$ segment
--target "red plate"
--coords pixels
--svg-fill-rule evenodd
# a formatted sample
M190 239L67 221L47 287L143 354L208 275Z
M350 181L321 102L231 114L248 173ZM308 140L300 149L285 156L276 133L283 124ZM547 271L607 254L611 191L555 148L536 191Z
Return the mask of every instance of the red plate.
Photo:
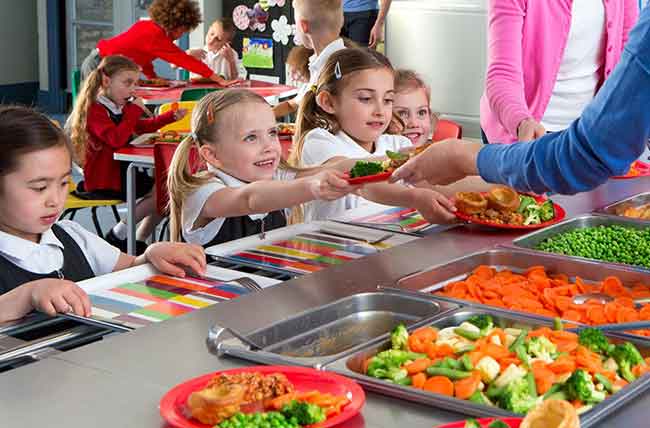
M639 173L635 175L630 175L629 173L625 175L621 176L615 176L611 178L616 179L632 179L642 177L650 176L650 164L638 160L633 162L631 166L635 168Z
M510 428L519 428L523 418L513 417L507 418L485 418L477 420L482 427L486 427L490 423L495 420L498 419L504 422L510 426ZM442 425L434 427L436 428L464 428L465 424L465 420Z
M379 182L388 180L392 173L392 171L386 171L381 173L370 175L360 177L350 178L345 178L350 184L354 185L370 183Z
M555 203L553 203L555 214L554 219L539 224L523 225L499 224L484 220L475 219L474 217L468 214L458 211L455 212L456 217L468 222L475 224L483 225L495 228L518 230L527 230L543 228L557 223L563 220L566 216L566 212L562 207ZM534 196L538 203L545 201L545 198L541 196ZM484 192L481 193L485 196L488 193Z
M202 389L217 374L236 374L248 372L259 372L263 374L280 373L285 375L298 391L306 391L317 390L323 393L330 393L336 395L345 395L350 401L340 414L329 418L321 424L311 425L309 427L325 428L334 426L346 421L358 413L365 401L365 393L357 383L342 376L309 368L282 366L253 366L221 371L208 374L189 380L176 386L167 392L160 401L160 414L171 426L179 428L212 428L212 426L201 423L186 415L186 408L185 404L189 395L193 392Z

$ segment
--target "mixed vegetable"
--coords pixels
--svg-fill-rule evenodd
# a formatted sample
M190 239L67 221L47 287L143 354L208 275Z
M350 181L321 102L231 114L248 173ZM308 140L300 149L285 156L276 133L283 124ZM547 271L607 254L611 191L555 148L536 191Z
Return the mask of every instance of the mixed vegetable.
M485 405L496 406L514 413L524 414L541 402L550 398L570 400L580 413L586 411L640 376L650 371L650 367L633 343L627 342L614 345L597 329L585 328L579 334L542 327L532 330L524 328L503 328L495 326L491 315L477 314L458 325L440 329L425 326L409 334L403 325L398 325L391 334L391 348L380 352L365 361L364 370L367 375L390 382Z
M616 225L603 225L601 226L576 229L549 237L538 245L536 249L549 252L634 265L650 268L650 228L638 229Z
M464 428L510 428L510 425L503 421L499 419L495 419L485 425L481 425L476 419L469 419L465 421Z
M555 216L555 209L552 201L548 199L540 203L538 203L536 199L531 196L519 194L520 203L517 212L524 216L524 225L538 224L552 220Z
M303 426L319 423L325 421L327 417L322 407L308 402L296 400L292 400L288 403L283 405L280 411L260 412L248 414L238 413L218 425L219 428L258 428L267 426L270 428L299 428Z
M372 175L378 174L384 172L384 169L381 163L377 162L367 161L357 161L349 173L350 178L354 178Z

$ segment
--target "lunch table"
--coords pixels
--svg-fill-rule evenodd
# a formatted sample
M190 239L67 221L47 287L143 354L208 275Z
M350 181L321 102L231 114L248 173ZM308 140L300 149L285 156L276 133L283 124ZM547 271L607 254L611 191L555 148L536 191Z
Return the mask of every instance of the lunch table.
M197 88L222 88L217 83L191 83L187 85L164 88L140 88L136 89L135 95L143 99L144 103L148 105L160 105L165 103L179 101L183 90ZM250 90L265 98L269 104L273 105L277 104L280 99L287 98L297 94L297 88L291 86L255 80L247 80L231 87L236 88L241 88Z

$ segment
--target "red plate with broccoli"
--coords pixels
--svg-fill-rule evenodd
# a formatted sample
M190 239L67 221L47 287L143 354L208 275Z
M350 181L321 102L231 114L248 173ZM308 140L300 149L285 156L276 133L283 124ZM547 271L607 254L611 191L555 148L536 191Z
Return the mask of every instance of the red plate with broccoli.
M382 162L368 161L358 161L349 172L347 180L352 185L380 182L388 180L394 171L407 161L408 161L411 155L395 152L388 150L386 153L388 159Z

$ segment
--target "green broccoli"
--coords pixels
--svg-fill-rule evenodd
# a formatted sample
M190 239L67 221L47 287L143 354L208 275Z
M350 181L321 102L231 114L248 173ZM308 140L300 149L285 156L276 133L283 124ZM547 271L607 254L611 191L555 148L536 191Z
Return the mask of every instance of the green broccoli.
M579 336L579 343L584 346L597 353L601 353L607 355L614 349L614 345L610 344L608 340L600 329L592 328L585 328L580 331Z
M464 427L462 428L481 428L481 426L479 422L475 419L467 419L465 422Z
M539 205L529 205L524 213L525 218L524 219L524 225L537 224L541 223L540 210Z
M528 340L526 344L526 350L528 354L541 359L548 361L552 360L557 354L557 349L556 345L551 342L547 337L543 336L536 336Z
M525 414L536 405L536 398L531 393L528 380L525 377L517 379L505 386L505 387L499 398L499 406L505 409L518 414Z
M590 375L585 370L578 369L569 377L565 383L565 391L569 400L579 400L585 403L597 403L604 400L606 396L604 392L596 390L595 385Z
M322 408L317 405L305 402L293 400L282 408L281 413L288 419L295 417L299 425L307 425L319 423L326 419L326 415Z
M475 403L485 405L492 405L492 404L488 398L482 391L476 390L469 398L468 400Z
M349 174L351 178L366 176L382 173L384 170L381 163L368 161L357 161L351 170Z
M408 373L405 369L398 367L372 367L372 362L368 369L368 375L375 378L382 379L392 382L397 383L402 383L406 377L408 379Z
M517 210L518 213L524 214L527 210L529 206L537 206L537 202L536 201L533 197L525 195L521 195L519 196L520 200L520 204Z
M635 381L636 377L632 372L632 368L636 365L640 364L644 364L643 358L635 345L629 342L624 342L624 343L616 345L611 352L611 356L616 362L619 368L619 371L622 377L629 382Z
M409 334L404 324L400 324L395 327L391 334L391 342L393 350L397 350L408 351L407 341L408 343Z
M553 202L549 199L540 205L539 215L542 222L544 222L549 221L555 218L555 210Z
M426 354L412 352L408 351L390 349L385 351L380 352L373 358L378 358L384 361L386 365L399 367L408 361L412 361L426 357Z
M501 420L500 419L496 419L487 425L487 428L510 428L510 425L509 425Z
M492 329L494 325L493 320L491 316L486 314L479 314L470 317L467 321L480 329L482 337L486 334L486 332Z
M423 358L427 355L406 351L390 349L379 353L372 358L369 365L368 364L367 374L372 377L388 380L399 383L407 374L406 370L402 369L401 366L408 361L413 361L417 359Z

